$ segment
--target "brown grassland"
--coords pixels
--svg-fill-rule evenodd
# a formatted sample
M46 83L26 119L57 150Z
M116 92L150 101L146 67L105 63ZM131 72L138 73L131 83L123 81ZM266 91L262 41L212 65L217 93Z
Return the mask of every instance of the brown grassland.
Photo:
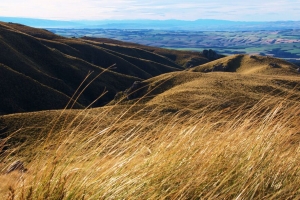
M1 199L179 199L300 199L300 76L294 65L275 58L241 55L227 57L190 69L176 68L178 62L188 58L186 52L176 55L167 49L163 58L158 52L163 50L153 49L153 51L114 44L107 44L88 38L77 40L61 38L47 32L30 29L16 25L0 24L0 33L6 33L6 28L13 32L6 37L29 38L40 48L46 51L65 64L77 71L90 67L100 75L96 80L96 85L89 84L92 89L109 84L124 84L116 89L114 85L107 88L116 92L130 87L135 80L140 80L139 87L128 99L128 93L122 92L107 105L92 109L93 99L87 94L77 105L74 101L82 89L77 90L73 88L67 92L75 91L75 95L59 92L55 84L41 84L32 77L44 81L43 76L35 76L36 68L33 74L26 76L17 68L12 59L0 66L5 77L10 77L12 87L1 87L19 94L23 89L18 81L38 87L44 96L36 100L40 106L43 101L52 103L69 101L68 109L46 110L39 107L40 111L0 115L0 195ZM100 59L94 64L88 63L89 50L95 54L110 55L126 65L123 70L131 68L130 74L109 71L108 75L103 73L104 69L100 68ZM22 161L27 171L15 171L7 173L9 166L16 160ZM158 70L156 74L151 75L140 67L135 66L145 64ZM229 72L207 72L220 63ZM41 69L46 77L50 74L55 75L50 65L48 70ZM68 51L80 54L83 58L66 56ZM35 59L36 67L42 67L44 61ZM145 78L139 78L132 75L135 69ZM133 57L137 52L142 56L141 60ZM21 30L27 36L17 36ZM85 78L83 85L87 85L90 80ZM72 78L68 79L70 84L75 87ZM20 58L25 55L19 52L16 58ZM56 45L59 52L50 49ZM172 60L166 54L177 57ZM79 73L77 77L82 77L84 73ZM11 49L18 48L10 44ZM18 97L10 96L13 100ZM1 40L4 46L5 40Z
M2 128L7 127L6 133L11 133L3 140L3 148L7 148L1 158L1 195L9 199L175 199L298 199L300 195L299 185L300 181L299 159L300 155L300 140L299 123L300 117L299 86L287 84L285 89L290 88L288 92L278 93L266 90L260 92L254 91L248 95L258 94L253 101L232 99L232 103L225 106L217 99L221 97L201 99L198 95L200 107L185 107L185 103L190 100L191 105L197 105L194 98L184 95L182 91L176 95L171 92L176 90L172 88L150 98L145 95L139 99L100 108L81 110L63 110L7 115L0 118ZM198 79L198 85L202 85L201 76L211 81L231 75L233 82L237 84L233 90L215 87L197 88L202 91L211 90L206 96L223 91L223 95L231 95L233 91L240 89L238 82L244 80L244 86L240 92L260 80L262 84L272 83L265 75L254 80L243 77L237 81L232 74L222 72L217 73L181 72L165 79L164 83L170 81L175 85L186 89L186 94L196 95L181 78L184 74L190 77L193 86ZM28 169L25 173L19 172L5 173L9 164L16 160L22 160ZM272 76L274 80L290 83L299 82L299 77L284 76L276 77ZM168 105L157 100L162 96L168 97L169 93L173 94L172 102ZM153 92L164 85L160 84ZM198 75L192 80L193 73ZM165 74L155 79L162 79ZM202 103L206 100L206 106Z

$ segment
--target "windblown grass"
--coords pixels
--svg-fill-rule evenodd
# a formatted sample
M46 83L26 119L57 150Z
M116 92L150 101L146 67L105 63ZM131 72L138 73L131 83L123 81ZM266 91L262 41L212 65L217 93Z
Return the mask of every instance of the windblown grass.
M300 104L296 102L292 103L282 102L273 107L269 106L271 100L266 100L247 110L243 106L235 110L211 111L208 107L192 115L186 112L168 113L161 112L159 108L153 109L147 108L132 111L133 108L122 110L116 115L111 113L117 106L107 108L96 114L92 109L80 112L72 121L68 121L60 130L56 129L49 131L47 139L41 140L40 144L33 144L28 146L26 151L30 152L31 157L22 158L28 168L28 172L22 173L1 174L0 179L1 196L11 199L185 199L284 199L298 199L300 195L300 131ZM20 159L17 153L6 156L5 161ZM5 171L7 164L0 167Z

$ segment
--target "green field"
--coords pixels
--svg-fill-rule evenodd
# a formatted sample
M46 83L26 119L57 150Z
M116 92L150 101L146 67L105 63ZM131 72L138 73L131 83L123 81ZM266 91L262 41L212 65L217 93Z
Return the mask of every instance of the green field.
M182 50L203 51L201 50L210 48L220 53L229 55L239 53L268 55L281 58L293 59L295 60L300 59L300 30L268 31L189 31L145 30L136 30L130 29L126 30L118 29L50 29L50 31L63 36L70 37L81 37L85 36L103 38L109 38L128 42L132 42L152 46L173 49Z

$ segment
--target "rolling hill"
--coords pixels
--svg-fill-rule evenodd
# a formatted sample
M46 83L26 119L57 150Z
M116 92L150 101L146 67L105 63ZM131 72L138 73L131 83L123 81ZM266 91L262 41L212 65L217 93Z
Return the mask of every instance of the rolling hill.
M96 197L135 197L159 199L167 195L176 199L179 195L193 199L201 195L210 198L217 196L226 199L241 196L246 198L275 197L280 200L288 197L297 198L299 194L298 186L299 180L299 156L300 78L299 74L291 73L290 68L283 68L278 75L267 75L263 69L254 73L234 72L204 72L184 71L167 73L133 84L138 86L137 91L132 90L133 94L123 93L120 99L116 99L107 106L90 109L79 109L57 110L21 113L0 116L0 171L0 195L9 195L13 191L16 197L31 196L42 199L46 197L77 198L84 196L92 199ZM26 171L20 168L8 174L8 172L15 160L24 163ZM28 85L31 81L19 76ZM274 180L281 185L270 186ZM221 180L219 184L215 186L216 180ZM20 177L26 181L20 182Z
M298 101L300 97L300 74L297 70L297 66L280 59L260 56L240 55L236 55L223 58L192 68L187 71L168 73L140 82L134 89L123 91L111 104L118 102L125 96L123 103L127 104L132 102L136 102L148 105L157 105L176 110L188 109L186 110L196 111L208 105L214 105L215 109L236 108L245 104L251 107L264 98L271 98L276 102L286 98L292 101Z
M208 62L207 59L200 54L194 54L188 55L187 51L182 57L182 52L152 48L140 48L138 45L132 46L119 42L120 44L110 41L104 41L91 40L91 38L65 38L54 34L44 29L38 29L14 23L4 23L0 22L0 46L1 50L0 59L2 79L3 84L0 85L1 92L0 113L5 114L18 112L35 111L49 109L62 109L66 104L66 98L71 98L75 93L77 89L81 90L92 80L92 82L79 97L77 107L87 106L91 103L105 91L107 92L103 97L95 102L92 106L101 106L112 100L117 92L124 90L132 85L134 81L143 80L165 73L183 70L185 62L194 57L200 59L202 63ZM51 97L57 101L45 100L36 101L41 97L37 95L45 93L44 88L51 91ZM31 84L22 84L22 79L30 80ZM18 95L20 96L18 102L11 101L6 99L14 99ZM91 74L82 85L82 82L90 72ZM9 71L10 76L3 75ZM116 65L112 68L107 70L111 65ZM14 78L12 74L17 74Z
M299 199L300 169L299 171L300 117L300 74L294 65L275 58L257 56L237 55L223 58L204 64L209 60L200 54L153 48L116 41L87 38L63 38L44 30L27 27L21 25L0 23L0 186L0 196L10 199L203 199ZM84 109L106 90L109 91L94 104L98 108ZM68 104L74 109L63 109L68 103L71 97L79 101ZM80 89L90 86L78 97ZM108 68L115 63L117 68Z
M107 43L116 45L121 46L126 46L130 48L130 49L134 48L135 49L142 49L148 52L152 52L152 53L160 55L169 59L174 62L178 65L188 67L190 66L186 66L188 62L193 62L194 60L193 66L195 66L206 63L210 61L210 59L206 57L202 54L197 52L187 51L175 51L177 50L159 48L133 43L116 40L113 39L103 38L83 37L83 39L93 41L99 42L103 44L103 43ZM126 51L125 54L127 54L132 51Z
M212 62L195 67L189 71L198 72L224 71L227 72L236 72L240 74L249 74L268 75L272 75L287 76L292 75L292 76L300 74L297 71L298 66L283 60L272 57L267 56L249 55L244 55L240 54L238 55L234 55L219 59Z
M252 105L266 96L271 96L279 99L283 96L290 95L294 99L298 99L299 73L296 66L283 60L266 56L250 55L235 55L222 58L210 62L204 55L194 52L178 51L151 47L109 39L84 37L80 38L65 38L54 34L46 30L33 28L18 24L10 23L0 23L0 46L2 50L0 55L1 83L1 102L0 113L3 114L64 108L72 97L78 101L69 103L75 108L85 108L106 91L100 99L93 103L93 106L113 105L117 103L129 105L139 99L138 104L149 106L159 105L174 111L183 109L195 111L211 103L218 109L241 106L246 103ZM89 85L81 95L77 96L84 87ZM106 69L115 63L117 67ZM192 68L185 69L187 65Z

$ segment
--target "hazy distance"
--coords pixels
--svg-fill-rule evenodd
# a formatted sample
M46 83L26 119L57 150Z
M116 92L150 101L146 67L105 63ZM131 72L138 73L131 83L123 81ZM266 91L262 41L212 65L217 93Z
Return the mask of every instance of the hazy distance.
M15 17L60 20L70 21L71 20L117 20L140 19L165 20L169 19L186 20L209 19L218 19L236 21L285 21L289 20L296 21L300 20L300 0L278 0L266 1L254 0L250 1L222 0L187 0L183 1L175 0L167 0L163 1L159 0L146 1L138 0L75 0L53 0L49 1L29 0L25 1L19 0L1 0L0 7L0 16L5 17Z

